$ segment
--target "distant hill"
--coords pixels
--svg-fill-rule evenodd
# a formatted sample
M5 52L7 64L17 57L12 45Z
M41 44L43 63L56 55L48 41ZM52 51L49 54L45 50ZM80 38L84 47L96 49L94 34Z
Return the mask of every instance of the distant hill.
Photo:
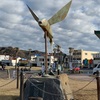
M37 55L37 56L41 55L45 55L45 52L40 51L36 50L30 50L32 51L28 50L21 50L21 49L17 47L13 47L9 46L10 47L0 47L0 55L9 55L13 57L17 57L15 56L23 58L30 59L30 56L33 55ZM58 58L62 56L63 58L64 59L66 55L65 53L61 52L60 54L58 53L55 54L55 57ZM60 59L62 59L61 57ZM51 54L52 56L52 53Z
M9 55L13 57L16 57L16 55L19 57L25 58L29 58L31 54L32 55L38 54L41 55L45 53L37 50L32 51L26 50L21 50L21 49L17 47L13 47L9 46L10 47L0 47L0 55Z

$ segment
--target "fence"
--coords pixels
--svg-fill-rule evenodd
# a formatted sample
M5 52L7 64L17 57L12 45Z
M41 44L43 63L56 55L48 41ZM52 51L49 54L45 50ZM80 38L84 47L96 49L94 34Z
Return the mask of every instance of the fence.
M23 72L22 71L19 71L17 70L16 72L18 72L16 75L18 76L14 78L11 81L6 83L6 84L0 85L0 88L2 87L2 88L5 87L6 85L9 85L11 83L16 80L16 88L19 88L18 82L19 83L18 78L20 76L20 100L23 100L23 85L24 85L25 72L23 76ZM100 100L100 91L99 88L100 88L100 77L99 77L99 73L97 73L97 76L95 77L91 80L87 84L81 87L80 89L77 90L72 93L75 95L77 93L81 91L91 84L95 79L97 80L97 97L98 97L98 100ZM2 73L2 74L0 74L0 76L6 75ZM42 92L46 92L47 91L41 90ZM69 79L76 80L69 77ZM87 80L80 80L80 81L87 81ZM49 94L55 95L56 94L48 93ZM27 78L28 81L30 77ZM67 93L68 96L70 93ZM7 72L8 73L11 71ZM20 74L18 74L20 72ZM9 76L9 74L7 74ZM93 90L90 90L93 91ZM30 82L31 83L31 81ZM30 99L30 100L32 100ZM2 78L2 77L1 77ZM8 78L8 77L7 77ZM10 78L11 78L11 77ZM77 80L77 79L76 79ZM38 88L38 87L37 87ZM41 100L42 100L42 99Z

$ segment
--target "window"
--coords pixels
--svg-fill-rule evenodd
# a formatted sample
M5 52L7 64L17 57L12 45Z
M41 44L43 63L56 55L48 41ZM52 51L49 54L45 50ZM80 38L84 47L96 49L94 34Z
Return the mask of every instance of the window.
M44 58L40 58L39 61L44 61Z
M81 60L81 58L77 58L77 60Z
M100 58L94 58L94 60L100 60Z

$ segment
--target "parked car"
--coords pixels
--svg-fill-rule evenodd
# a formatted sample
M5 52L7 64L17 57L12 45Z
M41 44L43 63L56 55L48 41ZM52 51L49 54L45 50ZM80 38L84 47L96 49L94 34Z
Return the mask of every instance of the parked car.
M99 62L95 68L93 68L93 75L95 75L97 71L100 71L100 64Z
M77 73L75 72L80 73L80 67L74 67L73 69L73 73Z
M72 70L76 71L80 71L80 68L78 67L76 67Z

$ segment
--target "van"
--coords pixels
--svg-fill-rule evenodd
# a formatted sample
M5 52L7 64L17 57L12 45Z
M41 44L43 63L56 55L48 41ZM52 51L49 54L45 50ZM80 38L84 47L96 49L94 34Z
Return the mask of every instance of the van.
M99 62L95 68L93 68L93 75L95 75L97 71L100 71L100 64Z

